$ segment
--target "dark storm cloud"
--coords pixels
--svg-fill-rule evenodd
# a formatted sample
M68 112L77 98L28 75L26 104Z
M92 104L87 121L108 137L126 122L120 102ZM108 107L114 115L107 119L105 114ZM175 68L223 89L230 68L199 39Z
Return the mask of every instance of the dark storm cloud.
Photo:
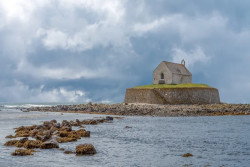
M222 101L231 102L249 102L250 80L248 76L250 56L250 30L250 11L246 8L250 5L250 1L217 1L213 0L201 1L196 0L190 1L181 0L171 1L161 0L153 1L137 0L133 1L99 0L81 0L71 1L67 0L55 1L40 0L32 1L10 1L0 2L0 55L0 101L13 102L85 102L89 101L120 102L124 99L125 88L143 84L152 84L152 70L163 60L179 62L184 58L193 75L193 81L199 83L207 83L219 89Z

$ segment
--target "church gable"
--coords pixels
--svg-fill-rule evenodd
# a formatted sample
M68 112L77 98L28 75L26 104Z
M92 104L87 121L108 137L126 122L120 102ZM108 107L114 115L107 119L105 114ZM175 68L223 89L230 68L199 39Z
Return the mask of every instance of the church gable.
M173 63L165 61L162 61L156 68L153 73L153 84L175 84L188 83L192 83L192 75L185 66L185 62L182 64Z

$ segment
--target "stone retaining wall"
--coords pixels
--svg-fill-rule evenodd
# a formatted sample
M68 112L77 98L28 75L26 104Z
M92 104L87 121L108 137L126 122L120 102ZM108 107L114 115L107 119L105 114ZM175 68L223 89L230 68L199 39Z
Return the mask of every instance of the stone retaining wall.
M139 103L160 104L213 104L220 103L219 93L217 89L213 88L165 88L145 89L130 88L126 90L125 101L125 103Z

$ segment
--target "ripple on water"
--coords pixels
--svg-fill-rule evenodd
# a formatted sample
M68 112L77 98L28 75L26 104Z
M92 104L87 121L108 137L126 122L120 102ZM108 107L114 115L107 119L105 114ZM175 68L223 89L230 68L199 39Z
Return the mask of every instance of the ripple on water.
M97 154L93 156L76 156L72 154L65 154L61 151L56 149L48 150L37 152L32 157L13 157L9 155L16 148L0 146L0 162L1 166L69 166L107 166L203 166L207 165L214 166L218 166L222 165L229 166L248 166L250 163L249 154L250 146L249 135L250 127L248 123L250 120L250 116L224 116L222 117L150 117L127 117L121 120L114 120L113 123L108 123L91 126L86 125L86 129L91 131L91 137L82 139L74 143L64 143L59 146L68 150L74 150L76 145L82 143L92 143L97 150ZM40 124L44 121L55 119L58 121L64 120L87 119L95 117L99 117L99 115L80 114L66 113L62 115L59 113L51 113L33 112L25 113L18 110L1 111L0 124L0 144L3 145L6 141L5 136L14 133L13 128L24 125ZM182 158L183 153L192 153L194 157ZM132 128L124 128L129 125Z

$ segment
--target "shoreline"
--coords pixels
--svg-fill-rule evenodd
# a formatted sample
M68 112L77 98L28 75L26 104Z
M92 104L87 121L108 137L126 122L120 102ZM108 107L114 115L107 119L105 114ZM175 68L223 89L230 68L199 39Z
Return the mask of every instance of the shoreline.
M51 112L74 113L93 114L110 115L133 116L152 116L167 117L190 116L212 116L235 115L250 115L250 104L228 104L224 103L218 104L203 104L185 105L187 104L179 105L170 105L150 104L136 103L132 103L126 104L128 103L107 104L87 103L89 104L67 105L61 105L46 107L33 107L21 110L24 112L34 111L47 112Z

